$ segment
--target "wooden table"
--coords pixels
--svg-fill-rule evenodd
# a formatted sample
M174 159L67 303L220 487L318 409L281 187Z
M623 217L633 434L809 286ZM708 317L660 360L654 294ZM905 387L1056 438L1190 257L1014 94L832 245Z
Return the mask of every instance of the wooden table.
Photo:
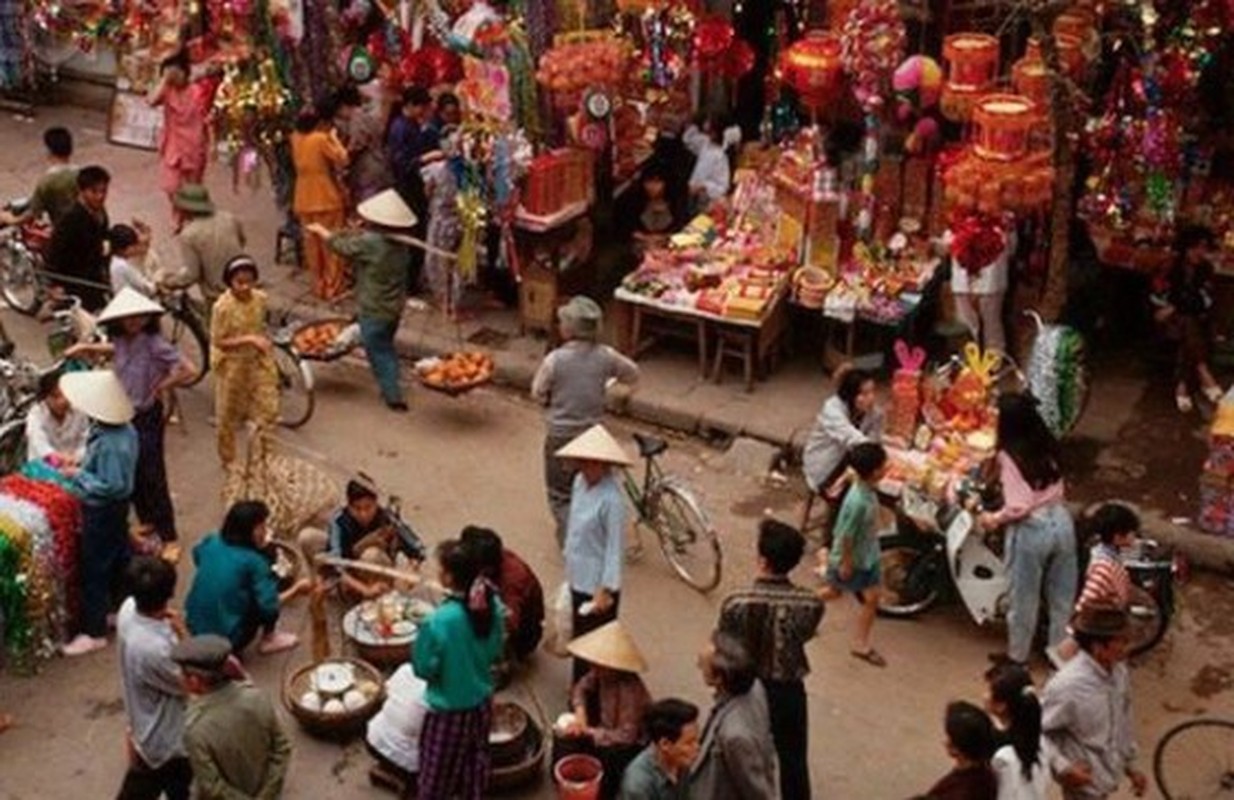
M734 356L742 360L747 391L752 390L755 378L766 374L767 367L774 358L788 326L787 302L783 290L771 300L760 320L751 320L728 317L662 302L618 288L614 293L614 299L628 306L630 334L626 340L626 351L637 360L666 336L685 339L696 343L700 378L721 381L724 356ZM714 363L709 365L709 354L715 355Z

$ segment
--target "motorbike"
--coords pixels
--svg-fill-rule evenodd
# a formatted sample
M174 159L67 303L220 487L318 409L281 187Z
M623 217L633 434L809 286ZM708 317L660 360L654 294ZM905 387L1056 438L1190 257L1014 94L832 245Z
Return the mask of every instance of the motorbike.
M984 487L970 478L957 487L955 501L939 503L907 488L901 498L895 528L880 537L883 590L878 613L891 618L914 618L934 606L953 589L977 625L1005 623L1009 601L1010 581L1006 566L1005 540L1003 529L986 530L979 523ZM1130 655L1143 654L1159 643L1168 629L1175 606L1175 583L1186 573L1182 557L1151 539L1141 538L1121 554L1132 582L1129 612L1132 624ZM1081 577L1086 566L1089 548L1081 545ZM1080 535L1078 545L1087 543L1088 536Z

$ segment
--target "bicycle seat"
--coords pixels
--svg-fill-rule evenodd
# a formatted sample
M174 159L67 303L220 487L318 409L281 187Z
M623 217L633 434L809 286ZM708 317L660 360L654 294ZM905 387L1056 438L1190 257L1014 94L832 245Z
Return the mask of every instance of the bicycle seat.
M650 436L645 435L638 433L634 433L633 437L638 446L640 457L645 459L652 458L662 453L668 449L668 444L665 440Z

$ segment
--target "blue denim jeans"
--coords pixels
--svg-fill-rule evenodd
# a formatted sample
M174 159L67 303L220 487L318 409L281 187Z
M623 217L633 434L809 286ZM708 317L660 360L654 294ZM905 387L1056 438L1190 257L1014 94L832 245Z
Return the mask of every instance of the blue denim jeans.
M1009 533L1007 552L1010 587L1010 604L1008 616L1008 656L1016 661L1025 662L1029 657L1037 625L1043 588L1049 617L1048 645L1054 646L1063 640L1076 598L1078 570L1074 525L1069 513L1061 502L1037 510L1030 516L1011 525Z
M383 398L388 403L404 402L404 397L399 378L399 363L394 343L396 333L399 326L398 320L388 321L365 317L360 317L359 322L362 340L371 369L378 384Z

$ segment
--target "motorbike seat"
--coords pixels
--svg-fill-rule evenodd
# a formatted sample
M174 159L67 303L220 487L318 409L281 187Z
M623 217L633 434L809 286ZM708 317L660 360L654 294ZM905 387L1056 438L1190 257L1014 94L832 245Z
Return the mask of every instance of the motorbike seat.
M646 459L653 458L662 453L668 449L668 443L664 440L659 438L638 433L634 433L633 437L638 446L640 457Z

